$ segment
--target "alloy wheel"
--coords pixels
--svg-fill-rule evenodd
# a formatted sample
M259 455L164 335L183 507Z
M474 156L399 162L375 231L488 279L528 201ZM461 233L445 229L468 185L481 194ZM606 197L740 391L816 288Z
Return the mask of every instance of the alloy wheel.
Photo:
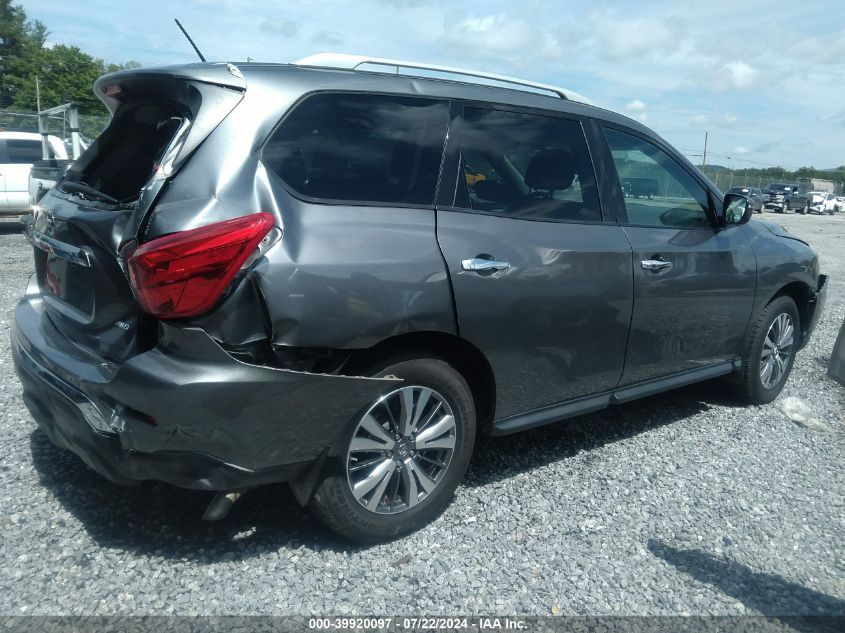
M377 514L395 514L413 508L434 492L443 479L450 464L456 448L457 426L452 410L444 397L434 390L423 386L405 386L381 397L365 412L358 423L352 436L346 458L347 481L353 496L363 507Z
M781 313L774 320L770 326L764 340L760 363L760 376L762 384L766 389L771 389L781 381L786 373L793 347L794 339L794 328L791 316L786 313Z

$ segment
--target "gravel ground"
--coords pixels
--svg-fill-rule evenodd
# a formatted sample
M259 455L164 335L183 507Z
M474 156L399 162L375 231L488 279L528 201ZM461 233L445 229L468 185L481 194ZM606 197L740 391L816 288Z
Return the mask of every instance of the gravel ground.
M8 333L13 309L33 266L26 243L11 225L0 226L0 560L0 614L247 614L486 613L553 614L845 614L845 475L845 390L824 375L837 330L845 317L845 214L829 217L766 214L814 244L831 279L827 309L811 344L800 354L782 398L768 406L740 408L723 396L720 382L704 384L516 436L497 439L480 448L452 506L433 525L397 542L367 548L352 546L331 535L297 505L285 486L264 487L245 496L225 522L208 526L197 521L209 496L156 484L122 489L88 471L74 455L53 447L36 427L23 405L10 358ZM820 423L810 428L790 420L782 411L785 397L802 399Z

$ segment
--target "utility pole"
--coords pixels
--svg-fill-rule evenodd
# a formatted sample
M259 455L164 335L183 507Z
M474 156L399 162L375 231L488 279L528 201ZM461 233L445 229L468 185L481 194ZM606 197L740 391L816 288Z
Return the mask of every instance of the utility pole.
M709 132L705 131L705 135L704 148L702 162L702 166L703 168L706 164L707 145L708 141L708 133Z
M45 160L49 158L48 143L48 132L46 128L46 122L41 112L40 85L37 74L35 77L36 95L36 100L38 115L38 131L41 136L42 158Z

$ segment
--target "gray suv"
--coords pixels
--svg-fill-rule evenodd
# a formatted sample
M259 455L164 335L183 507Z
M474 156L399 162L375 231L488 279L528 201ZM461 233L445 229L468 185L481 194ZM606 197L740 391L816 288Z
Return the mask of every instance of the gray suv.
M480 434L505 435L721 375L749 404L767 403L777 396L821 314L826 284L812 248L777 225L753 220L746 197L722 193L698 170L652 131L624 116L583 103L579 95L514 79L510 88L410 74L333 66L329 58L291 65L213 63L119 72L99 78L94 90L113 113L111 124L42 200L27 227L36 270L15 313L11 346L26 405L47 436L112 481L124 484L153 479L192 489L219 491L205 516L220 519L243 490L281 480L333 530L352 539L375 541L400 536L430 521L446 507L460 483ZM627 196L621 183L639 178L657 183L650 197Z

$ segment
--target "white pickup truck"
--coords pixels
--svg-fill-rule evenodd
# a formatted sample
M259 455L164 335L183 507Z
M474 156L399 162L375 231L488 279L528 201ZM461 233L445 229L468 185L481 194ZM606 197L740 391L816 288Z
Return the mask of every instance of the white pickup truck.
M1 131L0 136L0 215L16 215L30 211L30 174L33 163L42 160L42 147L40 133ZM57 136L47 136L49 159L67 161L67 152L64 144Z

